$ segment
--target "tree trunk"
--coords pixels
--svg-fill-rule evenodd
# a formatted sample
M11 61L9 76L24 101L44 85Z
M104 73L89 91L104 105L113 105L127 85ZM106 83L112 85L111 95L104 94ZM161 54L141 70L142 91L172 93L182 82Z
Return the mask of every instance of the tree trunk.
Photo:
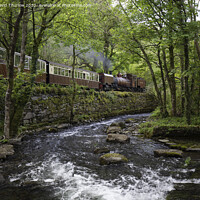
M11 40L9 45L9 49L7 51L8 56L9 60L7 60L8 72L8 85L5 97L5 111L4 128L4 134L6 139L9 139L11 132L11 115L13 106L12 103L12 94L14 82L14 56L18 35L20 24L21 19L23 15L24 10L23 6L22 8L21 6L19 15L17 17L16 21L14 25L14 30L13 28ZM21 0L20 3L23 4L23 0Z
M32 74L36 74L37 70L37 61L39 57L39 55L38 48L39 48L37 43L35 40L33 47L32 55L31 66L31 70L30 70Z
M163 88L163 110L162 117L167 117L168 115L168 114L166 106L166 87L164 75L163 69L162 62L160 54L160 47L158 47L158 55L157 53L158 57L159 63L161 75L162 82Z
M175 67L174 66L174 49L173 45L170 45L169 47L170 63L170 67L171 73L170 77L171 87L171 96L172 112L172 116L176 116L176 85L174 71Z
M180 27L184 36L183 41L184 56L185 60L184 72L186 72L187 73L189 69L189 36L187 24L187 20L186 11L184 5L184 0L179 0L181 1L177 1L177 5L179 9L180 15ZM189 81L189 75L187 74L186 73L184 77L185 91L185 112L186 120L188 125L191 124L191 103L190 98L191 98L190 94Z
M185 104L184 91L184 87L185 89L184 84L184 79L182 75L181 78L181 111L182 117L184 114ZM181 70L181 74L183 74L185 66L184 65L184 59L182 49L180 53L180 58Z
M28 7L26 7L24 11L23 19L22 28L22 37L21 48L21 52L19 68L18 69L22 72L24 71L25 61L25 50L27 38L27 33L28 17L27 13L28 11Z
M144 58L149 68L151 75L154 85L154 86L156 93L159 103L159 104L161 108L161 112L163 112L163 103L161 93L159 90L156 79L151 63L149 60L148 55L147 55L145 50L139 41L133 36L134 41L137 43L144 56Z
M72 71L72 84L73 90L71 100L71 106L70 119L70 123L73 123L74 115L74 106L76 94L76 89L75 76L75 72L76 56L76 50L74 44L73 47L73 56Z
M189 79L188 75L185 75L184 79L185 83L185 113L188 126L191 122L191 113L190 96L189 83ZM186 73L189 68L189 50L188 46L189 42L187 35L185 38L184 36L184 49L185 65L185 72L186 70Z

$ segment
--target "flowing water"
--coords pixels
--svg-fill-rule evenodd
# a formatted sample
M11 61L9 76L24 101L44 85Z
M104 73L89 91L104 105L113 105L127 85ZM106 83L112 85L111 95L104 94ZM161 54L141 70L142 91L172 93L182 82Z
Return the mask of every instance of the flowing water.
M0 199L3 200L161 200L166 198L167 192L174 188L174 183L200 183L198 179L188 179L188 174L196 169L183 169L184 159L170 158L155 158L152 152L156 149L167 147L162 144L148 139L143 139L133 135L129 144L114 144L106 143L106 137L105 128L112 123L118 121L123 121L124 119L132 117L143 122L148 115L146 114L141 114L130 116L124 116L105 121L74 127L67 130L56 133L51 133L37 134L28 136L23 140L22 145L17 147L15 155L3 164L4 175L8 177L9 183L0 189ZM98 159L100 155L94 154L93 152L96 147L108 147L113 152L119 153L124 155L129 159L129 163L104 166L100 166Z

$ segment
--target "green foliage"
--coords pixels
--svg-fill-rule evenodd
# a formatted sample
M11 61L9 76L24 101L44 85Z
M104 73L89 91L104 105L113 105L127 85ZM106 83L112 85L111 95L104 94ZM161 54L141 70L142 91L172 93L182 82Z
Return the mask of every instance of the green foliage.
M189 163L190 165L191 157L187 157L185 161L184 167L188 167Z
M8 140L6 139L0 139L0 145L2 143L3 144L8 143Z
M170 129L170 127L183 127L187 128L190 127L190 126L187 125L186 120L184 117L173 117L159 118L160 115L155 114L157 115L154 116L152 115L147 122L141 124L140 127L139 131L142 135L143 133L145 137L150 138L152 137L154 129L155 128L164 126L165 127L169 127L169 131ZM198 116L193 116L191 121L191 127L194 126L198 125L199 127L200 125L200 120Z

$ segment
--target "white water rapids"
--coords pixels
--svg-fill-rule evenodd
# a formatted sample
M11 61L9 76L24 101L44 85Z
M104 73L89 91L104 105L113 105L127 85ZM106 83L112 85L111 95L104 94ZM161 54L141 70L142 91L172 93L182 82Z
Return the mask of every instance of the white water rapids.
M25 151L30 151L38 154L30 160L29 155L24 162L18 164L18 168L23 170L17 173L13 173L9 178L11 183L24 184L34 182L43 186L52 187L54 195L52 199L61 200L165 200L167 193L174 189L174 183L200 183L200 180L194 179L187 179L186 174L190 171L187 169L182 169L180 163L183 161L179 159L155 159L153 155L153 150L158 147L162 147L161 144L156 143L149 140L140 139L134 136L131 139L131 143L126 145L120 145L116 146L112 145L114 152L120 152L125 153L129 159L129 163L125 164L105 166L98 165L98 155L93 155L90 149L94 149L95 144L105 142L105 135L102 130L102 126L104 127L119 119L119 118L106 121L77 127L59 133L49 134L31 141L27 141ZM131 117L126 115L126 118ZM141 117L142 115L136 115ZM194 169L189 170L194 171Z

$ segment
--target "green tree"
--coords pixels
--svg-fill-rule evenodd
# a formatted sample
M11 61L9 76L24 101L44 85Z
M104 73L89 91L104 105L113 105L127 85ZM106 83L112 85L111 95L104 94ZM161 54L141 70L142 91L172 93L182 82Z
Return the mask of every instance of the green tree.
M6 48L6 58L8 73L8 86L6 91L5 100L5 109L4 130L4 134L6 139L9 139L10 135L12 135L11 123L12 123L11 119L11 115L13 107L12 100L12 96L14 84L14 55L19 34L20 23L23 15L24 9L24 7L16 8L8 7L0 9L2 10L0 18L4 20L3 21L2 23L5 27L1 29L1 33L0 40L1 44ZM17 3L23 4L24 2L25 1L21 0ZM9 1L5 1L1 3L12 3ZM7 35L4 35L6 31Z

